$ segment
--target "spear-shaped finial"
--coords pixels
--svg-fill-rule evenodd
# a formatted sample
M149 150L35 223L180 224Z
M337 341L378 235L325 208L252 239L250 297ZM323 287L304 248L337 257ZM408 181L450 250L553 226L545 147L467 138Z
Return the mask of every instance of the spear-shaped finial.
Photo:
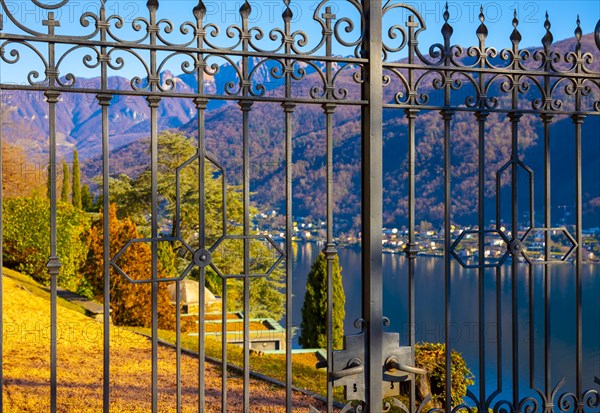
M485 16L483 11L483 7L481 4L480 9L479 19L481 23L478 28L476 32L477 36L482 44L483 43L484 43L488 35L488 30L484 22L485 22Z
M203 1L204 0L199 0L197 5L193 8L193 13L197 20L201 20L205 17L206 13L206 7Z
M251 13L252 9L250 3L246 0L242 6L241 6L239 11L242 18L244 19L248 19Z
M446 1L445 10L443 14L443 18L445 22L443 26L441 31L446 43L449 43L449 41L453 33L453 29L451 25L448 23L450 15L449 12L449 7L447 2Z
M517 27L518 27L519 21L517 17L517 12L515 8L512 23L514 28L511 34L510 39L514 46L518 46L518 45L522 39L522 37Z
M578 13L577 17L577 21L576 19L577 26L574 32L575 36L577 40L576 50L579 51L581 50L581 46L582 30L580 26L580 18Z
M284 3L286 7L282 15L283 18L285 22L289 22L291 21L293 17L293 13L290 7L290 0L284 0Z
M545 50L548 51L553 41L553 36L551 32L550 33L551 24L549 20L549 16L547 11L545 17L544 28L546 29L546 33L542 39L542 43L544 47Z

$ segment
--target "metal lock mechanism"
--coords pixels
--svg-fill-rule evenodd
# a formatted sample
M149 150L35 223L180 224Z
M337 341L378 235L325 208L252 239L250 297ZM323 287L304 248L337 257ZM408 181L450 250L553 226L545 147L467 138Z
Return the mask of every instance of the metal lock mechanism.
M349 401L365 401L366 392L365 377L365 333L344 336L344 350L333 351L333 371L329 373L329 379L335 387L345 386L344 398ZM427 371L414 366L414 360L410 346L399 346L399 333L383 333L383 359L381 360L383 397L400 396L400 382L413 380L415 374L424 375Z
M333 371L329 373L329 380L333 382L333 387L345 386L345 399L349 401L357 400L365 401L364 351L365 338L363 333L344 337L344 350L333 352Z
M383 340L383 358L382 362L383 368L383 397L390 397L400 395L400 382L408 381L413 379L413 375L417 374L422 375L427 374L426 370L414 367L415 363L410 346L399 346L399 333L384 333Z

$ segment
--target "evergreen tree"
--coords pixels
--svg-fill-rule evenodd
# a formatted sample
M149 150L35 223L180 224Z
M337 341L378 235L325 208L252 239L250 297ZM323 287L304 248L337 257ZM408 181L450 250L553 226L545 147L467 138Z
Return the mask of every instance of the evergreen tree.
M302 311L302 318L299 342L304 348L327 348L327 260L324 253L320 253L312 267L307 279L305 296ZM333 260L332 266L333 296L333 312L332 316L333 326L333 346L337 349L342 348L344 331L343 326L345 315L345 295L342 282L341 268L337 254Z
M93 202L93 198L89 187L86 183L82 187L81 196L82 208L83 210L91 213L94 207Z
M135 178L124 175L110 178L110 201L118 206L118 218L129 219L136 223L138 230L147 237L149 230L147 218L151 197L151 172L149 168ZM176 212L175 169L196 154L197 148L194 141L180 134L165 132L159 136L158 142L160 155L159 166L158 191L166 202L160 207L175 220ZM181 170L180 181L180 211L179 222L180 236L194 249L199 247L197 233L201 227L198 221L198 206L200 202L198 188L198 162L193 162ZM250 316L254 318L272 318L278 321L284 313L285 296L282 292L285 286L282 281L284 273L278 268L268 277L252 278L250 285ZM222 236L222 201L223 189L220 176L214 177L215 169L209 163L205 172L206 217L204 224L208 245L211 245ZM223 274L243 274L243 242L233 240L221 243L212 256L212 261ZM227 233L234 235L241 235L241 224L244 212L240 187L226 185ZM249 254L253 262L250 270L254 273L265 273L273 263L275 253L265 242L250 242L251 250ZM230 278L227 282L227 311L234 312L243 310L244 285L242 280ZM222 278L211 268L206 269L206 285L215 295L222 295ZM191 272L190 277L197 278L199 274L197 270ZM102 205L102 193L97 200L97 205ZM250 214L255 214L256 210L251 210Z
M61 194L61 201L67 203L68 203L69 198L70 180L70 175L69 168L67 163L64 159L62 162L63 174L63 178Z
M77 148L75 149L73 155L73 172L72 195L72 202L75 207L81 209L82 207L81 179L80 172L80 167Z

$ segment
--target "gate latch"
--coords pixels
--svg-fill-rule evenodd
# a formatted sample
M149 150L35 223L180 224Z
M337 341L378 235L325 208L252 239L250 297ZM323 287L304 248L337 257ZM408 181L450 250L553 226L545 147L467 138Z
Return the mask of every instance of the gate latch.
M344 398L349 401L365 401L366 392L365 377L365 332L344 337L344 350L334 351L332 359L333 371L329 373L329 379L335 387L345 386ZM400 346L399 334L384 332L382 338L383 350L381 363L382 369L382 384L384 397L400 396L400 382L414 380L414 375L422 375L427 374L426 370L415 367L415 362L410 346Z
M383 393L384 397L400 396L400 387L399 382L414 380L413 375L417 374L420 375L428 374L426 370L415 367L415 362L410 346L399 346L399 333L389 333L385 332L383 339L383 354L384 360L382 361L383 367Z
M360 333L355 335L349 335L344 337L344 350L334 351L332 359L333 371L329 373L329 379L332 383L334 387L345 386L345 399L349 401L354 400L365 401L364 349L364 333Z

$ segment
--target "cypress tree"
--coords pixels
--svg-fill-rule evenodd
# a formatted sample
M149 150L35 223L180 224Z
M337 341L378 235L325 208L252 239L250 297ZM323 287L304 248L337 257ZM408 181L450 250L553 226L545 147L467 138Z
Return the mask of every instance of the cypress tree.
M61 201L66 203L69 201L70 183L70 175L69 168L67 162L63 159L62 163L63 173L63 178L61 194Z
M307 279L305 296L302 311L302 318L299 342L304 348L327 348L327 260L324 253L320 253L312 267ZM344 331L343 325L345 316L345 295L342 282L341 268L337 254L333 260L332 271L333 291L333 312L332 316L333 326L332 336L334 348L338 349L342 348Z
M89 187L86 183L82 187L81 196L82 208L84 211L91 212L93 209L93 198Z
M82 207L81 184L80 169L78 154L77 149L75 149L73 155L73 173L72 196L72 203L76 208L81 209Z
M46 194L48 199L52 198L51 197L51 166L52 165L48 164L46 170Z

